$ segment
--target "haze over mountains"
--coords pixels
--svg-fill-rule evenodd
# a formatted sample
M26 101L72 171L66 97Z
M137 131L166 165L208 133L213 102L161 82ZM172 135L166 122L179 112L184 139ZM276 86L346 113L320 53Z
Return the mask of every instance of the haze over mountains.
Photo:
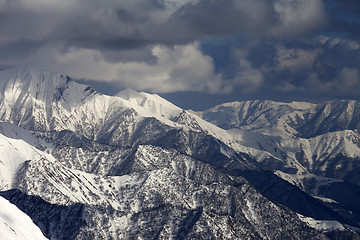
M157 95L126 90L115 96L108 96L97 92L89 86L79 84L62 74L22 66L0 72L0 195L8 200L31 218L48 239L192 239L196 238L219 239L359 239L360 225L360 103L355 101L333 101L317 104L301 102L281 103L270 101L253 101L226 103L201 112L181 109Z

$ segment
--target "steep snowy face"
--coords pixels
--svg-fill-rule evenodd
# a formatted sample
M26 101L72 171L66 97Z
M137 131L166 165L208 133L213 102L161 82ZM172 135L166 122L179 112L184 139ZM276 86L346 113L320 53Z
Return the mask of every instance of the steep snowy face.
M23 240L43 240L47 239L40 230L27 215L20 210L14 205L4 198L0 196L0 239Z
M33 160L37 160L45 158L52 162L56 160L50 155L46 154L34 147L29 144L20 138L22 137L18 135L18 139L9 138L0 133L0 166L1 164L0 173L0 190L6 190L12 188L15 179L18 171L26 161Z
M344 130L352 130L360 128L360 103L355 101L341 100L330 101L322 104L315 104L303 102L279 103L280 102L253 100L255 101L235 102L225 103L204 111L196 113L201 117L210 122L225 129L239 128L243 130L250 130L272 135L285 135L309 138L317 136L325 133Z
M330 132L345 130L351 130L360 129L360 103L355 101L345 100L338 100L336 101L332 101L321 104L318 105L311 114L311 118L304 124L297 129L303 137L312 137L320 135L325 133Z
M71 116L75 106L77 106L87 97L93 93L93 90L82 85L72 82L69 77L55 72L42 71L26 66L23 66L0 72L0 113L1 119L32 130L48 131L68 127L74 128L79 116Z
M349 181L355 183L360 184L360 177L357 173L360 169L360 137L358 132L350 130L331 132L320 135L313 138L290 138L285 135L281 137L279 136L275 137L252 132L233 129L229 131L234 135L234 139L244 146L251 146L254 150L247 153L252 156L265 167L274 170L280 170L291 173L314 173L322 176L333 177ZM269 155L264 155L265 151Z
M120 92L115 96L117 96L143 108L157 116L160 117L160 116L167 119L170 119L178 115L182 110L170 102L162 98L156 94L151 94L143 92L137 92L131 89L127 89Z
M244 237L251 233L257 238L273 238L279 231L284 235L295 234L299 237L322 237L301 223L297 217L271 202L250 186L244 178L226 175L210 165L181 154L174 150L151 146L138 146L132 158L125 159L122 176L106 176L86 173L65 167L60 161L52 162L45 158L25 162L17 171L15 180L12 186L28 194L38 196L55 205L42 209L39 205L39 200L36 200L36 212L32 203L27 203L24 207L33 219L38 219L38 224L42 226L66 226L65 222L58 222L60 217L54 217L57 211L65 211L60 213L62 217L67 214L70 222L77 226L81 226L80 230L73 229L61 231L52 227L44 227L47 236L56 236L60 239L70 239L67 237L74 230L79 238L96 233L93 239L110 236L124 238L132 236L152 237L161 232L162 237L186 235L190 238L212 235L222 238ZM279 224L277 233L272 230L273 226L263 225L270 218L275 218ZM68 210L74 208L81 213L75 214L69 214ZM8 131L16 136L20 136L18 129ZM72 143L72 138L66 137L68 145ZM291 222L292 228L281 227ZM84 208L76 208L78 203L84 204ZM17 204L22 204L22 200L17 199ZM50 217L43 216L45 211ZM216 223L222 222L220 228ZM158 223L163 227L159 230ZM185 227L191 223L191 228ZM232 221L228 222L229 216Z
M312 173L322 176L340 179L360 185L360 176L358 173L360 169L360 137L358 131L346 130L345 131L329 132L310 139L299 139L300 147L296 156L299 162Z
M296 136L297 132L293 127L293 125L297 126L303 122L306 118L307 112L315 106L314 104L302 102L282 103L270 101L266 101L254 100L255 101L235 102L225 103L204 111L198 113L202 118L217 125L218 126L225 129L239 128L243 130L249 130L274 135L291 134Z
M36 100L45 102L43 104L48 104L55 100L59 100L59 99L67 86L65 85L70 82L70 79L66 76L53 72L42 71L36 70L27 66L21 66L9 70L1 71L0 76L1 81L0 84L0 91L2 99L7 106L12 107L21 103L28 98L36 99ZM16 106L20 108L22 106Z
M96 139L101 138L104 133L114 132L120 127L130 133L134 129L135 125L145 117L154 117L155 114L136 104L131 101L123 99L119 97L111 97L96 93L91 87L73 82L66 76L57 73L37 70L26 66L20 67L0 72L0 116L1 120L13 123L26 129L38 131L52 131L71 130L92 139ZM169 120L165 123L174 125Z
M315 104L294 102L290 103L278 103L270 101L253 101L226 103L205 111L198 113L206 119L227 129L236 143L249 148L242 150L260 162L263 167L273 170L279 170L289 173L307 174L312 173L322 176L346 180L360 185L360 177L357 173L360 168L360 143L358 131L360 122L360 103L353 101L345 101L339 100L327 102L323 104Z

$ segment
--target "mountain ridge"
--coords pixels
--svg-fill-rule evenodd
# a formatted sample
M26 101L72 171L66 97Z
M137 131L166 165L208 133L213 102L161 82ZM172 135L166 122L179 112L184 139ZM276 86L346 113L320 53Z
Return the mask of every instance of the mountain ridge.
M351 235L356 239L358 235L345 224L360 227L360 219L355 206L347 204L350 198L340 198L332 195L334 187L327 188L320 194L309 187L311 173L325 177L340 164L337 172L331 178L338 178L339 184L344 184L344 180L358 181L356 175L360 143L359 136L355 130L344 130L336 123L352 123L357 119L356 114L340 114L344 107L323 108L303 102L286 104L267 101L236 103L241 109L228 109L226 113L242 112L235 121L227 123L227 118L220 118L225 125L238 128L221 128L216 121L206 121L206 114L181 109L157 95L125 90L117 96L107 96L97 92L89 86L77 84L65 75L37 70L30 67L20 67L0 74L0 138L9 157L0 159L10 167L14 166L1 186L1 195L11 199L33 218L48 236L66 239L70 235L75 239L118 238L146 237L166 239L171 236L176 239L199 237L226 238L243 237L278 239L282 237L327 239L328 234ZM45 223L58 224L55 216L74 207L79 210L79 215L68 215L79 229L63 233L50 227ZM31 212L35 207L27 200L29 195L38 196L46 202L42 206L49 216L41 216L41 211ZM303 136L312 126L318 132L330 130L336 127L334 131L307 138ZM329 205L324 198L336 198L337 205ZM340 121L328 122L328 116L338 116ZM314 225L316 221L326 228L317 229ZM296 182L291 174L304 177ZM329 115L321 114L325 109L330 109ZM12 189L18 189L22 191L9 193ZM8 171L0 165L0 171ZM346 128L357 125L346 124ZM215 117L217 112L213 109L212 113Z

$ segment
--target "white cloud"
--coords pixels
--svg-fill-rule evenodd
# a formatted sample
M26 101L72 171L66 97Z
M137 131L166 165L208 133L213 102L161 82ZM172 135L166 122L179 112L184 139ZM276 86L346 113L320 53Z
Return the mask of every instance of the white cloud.
M322 26L327 23L328 20L322 0L277 0L274 4L275 11L279 18L278 25L273 27L271 31L274 37L283 37L295 35L299 35L310 32L317 28Z
M280 84L278 85L280 86L276 86L275 89L279 91L284 92L292 91L301 90L294 86L295 85L289 82L285 82Z
M335 82L333 81L329 81L325 82L320 79L318 74L314 72L311 72L308 77L304 82L304 83L306 87L303 89L300 90L310 91L318 93L330 92L333 91L335 84Z
M353 94L353 93L357 94L360 84L360 79L359 70L345 67L339 71L338 76L333 79L320 79L319 75L315 72L310 73L308 77L304 82L306 87L304 90L309 90L313 92L320 93L330 93L334 95L349 94Z
M252 67L251 63L247 60L247 51L243 50L237 50L235 54L237 58L239 63L238 67L238 71L234 80L233 79L233 84L229 84L231 89L234 85L242 87L243 91L248 92L254 92L262 86L264 82L264 77L263 73L259 70Z
M312 49L310 50L289 48L289 49L281 45L277 46L276 64L277 70L289 69L294 72L298 71L309 70L312 68L314 62L318 56L321 52L321 50L319 49Z
M134 62L125 63L121 64L117 64L119 76L119 81L127 87L155 92L195 91L204 92L222 92L222 87L221 76L214 73L214 64L212 58L203 54L199 49L197 43L182 46L168 47L160 45L153 46L152 52L157 60L155 64L151 64Z
M231 79L224 79L220 73L216 73L214 63L212 58L202 53L197 42L184 45L176 45L172 47L161 45L154 45L151 49L152 60L148 61L139 61L136 55L133 61L109 61L109 56L105 56L102 51L82 48L70 48L64 47L60 44L49 44L44 46L33 54L23 58L21 60L15 59L11 63L8 59L0 64L26 64L30 63L34 66L43 69L52 70L66 74L75 79L80 79L111 83L116 85L120 88L131 88L136 90L160 93L168 92L189 91L213 93L229 93L233 91L238 87L247 92L253 92L263 85L264 77L261 71L253 68L247 58L246 54L237 51L237 56L238 66L236 76ZM144 50L139 49L139 53L134 50L135 55L140 53ZM125 54L133 54L126 51ZM119 55L114 58L121 58Z
M328 42L327 42L330 48L332 48L336 46L341 46L347 48L347 50L358 50L360 48L360 44L357 42L349 39L339 38L341 37L336 37L334 38L329 38Z
M221 93L227 91L219 74L215 74L213 59L203 54L199 49L199 43L195 43L184 45L178 45L174 47L169 47L161 45L156 45L152 47L152 52L155 62L151 63L137 61L109 63L102 55L101 51L88 49L79 49L75 48L65 51L60 51L61 47L57 45L48 45L42 48L35 54L28 58L24 58L22 62L17 62L16 64L26 63L30 62L34 65L41 68L50 69L67 74L73 78L85 79L92 80L115 83L122 87L126 87L144 91L159 92L192 91L215 93Z

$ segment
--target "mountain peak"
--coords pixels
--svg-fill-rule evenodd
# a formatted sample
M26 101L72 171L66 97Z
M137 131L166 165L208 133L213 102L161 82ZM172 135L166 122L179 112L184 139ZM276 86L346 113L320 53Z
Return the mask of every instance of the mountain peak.
M143 98L143 95L142 95L136 91L132 89L128 88L126 89L121 91L116 94L116 96L117 96L126 100L128 100L134 98Z
M20 80L35 80L40 79L39 77L43 75L44 77L49 76L60 76L61 79L66 79L67 82L71 81L70 77L66 75L53 71L43 70L33 66L29 65L19 65L12 68L6 70L0 71L0 75L2 80L4 79L16 76L17 77L22 79Z
M72 107L93 93L93 91L86 91L88 86L79 84L74 82L66 75L52 71L44 71L28 65L22 65L6 70L0 72L0 98L2 101L0 104L0 113L3 117L3 120L18 124L24 127L32 128L36 127L50 129L53 121L54 114L59 108L63 108L67 111L71 111Z
M62 88L72 80L66 75L62 74L52 71L46 71L27 65L21 65L10 69L6 70L0 72L0 95L5 95L6 92L11 93L17 95L15 92L19 94L22 92L28 92L34 95L44 93L42 94L48 95L52 93L57 89Z
M165 99L156 94L151 94L143 92L137 92L131 89L126 89L116 94L116 96L129 101L133 104L134 104L147 109L149 111L155 114L169 119L180 113L183 110L181 109Z

